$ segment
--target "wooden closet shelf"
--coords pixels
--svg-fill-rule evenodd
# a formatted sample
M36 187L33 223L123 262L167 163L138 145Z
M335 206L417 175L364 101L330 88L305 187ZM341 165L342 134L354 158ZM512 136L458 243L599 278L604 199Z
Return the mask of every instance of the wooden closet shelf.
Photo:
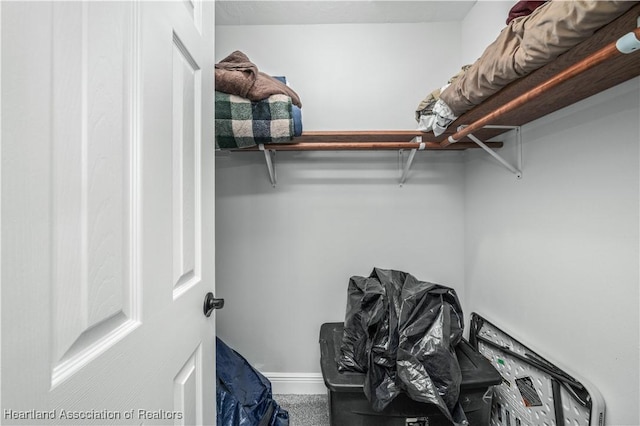
M442 136L430 138L445 145L449 143L449 137L456 139L466 133L457 131L459 126L464 125L479 127L486 124L520 126L552 113L636 77L640 75L640 53L621 54L615 51L615 44L621 36L633 32L640 39L639 21L640 13L639 3L615 20L603 27L586 40L575 46L553 61L522 78L511 83L454 121ZM475 136L482 140L486 140L507 132L509 129L487 128L472 129ZM514 101L519 98L520 102L514 106ZM506 108L511 103L514 108Z

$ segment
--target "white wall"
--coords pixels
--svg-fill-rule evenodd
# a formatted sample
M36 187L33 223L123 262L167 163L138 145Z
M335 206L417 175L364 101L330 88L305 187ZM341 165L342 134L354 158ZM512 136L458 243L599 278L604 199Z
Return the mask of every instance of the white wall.
M466 243L465 260L467 305L474 311L509 330L526 345L592 383L601 391L607 406L607 425L638 425L639 375L639 267L639 201L640 79L636 79L522 127L524 176L520 181L487 156L471 154L467 165L466 184ZM506 158L515 158L512 139L500 153Z
M515 2L511 1L478 0L462 22L461 31L461 35L460 64L471 64L479 58L484 51L497 37L501 29L505 27L509 11Z
M361 24L262 26L217 26L216 31L216 61L220 61L234 50L241 50L263 71L272 75L285 75L293 88L302 99L304 130L414 129L416 125L413 112L422 99L459 70L460 22L443 22L428 24Z
M220 337L239 351L263 372L288 372L319 373L318 331L322 323L344 320L348 279L353 275L367 276L374 267L404 270L421 279L451 286L462 292L464 279L461 255L463 251L463 201L462 197L463 165L456 155L424 156L418 160L407 183L401 189L397 183L398 172L395 154L391 153L319 153L302 156L278 153L277 165L280 184L275 189L271 187L258 154L236 154L230 159L217 159L216 237L217 293L228 301L225 308L217 313L217 329Z
M271 188L262 153L234 153L216 158L216 256L217 296L226 298L227 306L216 314L218 335L246 357L263 372L320 373L318 335L321 323L344 320L348 280L351 275L368 275L374 267L404 270L423 280L435 282L463 291L463 202L464 162L459 152L419 152L406 184L399 188L398 152L277 153L278 187ZM404 24L216 27L216 57L218 61L234 50L241 50L267 74L285 74L302 99L305 130L415 129L414 109L423 98L459 68L458 56L460 23Z

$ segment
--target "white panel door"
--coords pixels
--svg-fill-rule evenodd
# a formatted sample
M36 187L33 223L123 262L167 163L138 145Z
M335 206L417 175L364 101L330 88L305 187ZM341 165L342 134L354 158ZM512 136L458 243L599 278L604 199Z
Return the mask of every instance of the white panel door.
M2 328L0 424L215 424L215 314L208 318L202 313L206 293L214 291L213 13L213 2L192 0L165 2L0 2L2 53L0 83L2 94L1 184Z

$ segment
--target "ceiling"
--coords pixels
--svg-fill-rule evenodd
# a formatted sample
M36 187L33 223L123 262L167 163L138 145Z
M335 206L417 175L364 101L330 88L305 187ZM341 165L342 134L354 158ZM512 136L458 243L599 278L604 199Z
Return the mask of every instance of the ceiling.
M459 21L463 19L476 1L442 1L420 0L407 1L397 0L380 1L375 0L339 1L311 0L303 1L289 1L267 0L256 1L238 0L216 0L216 25L273 25L294 24L298 25L311 24L360 23L415 23L445 21Z

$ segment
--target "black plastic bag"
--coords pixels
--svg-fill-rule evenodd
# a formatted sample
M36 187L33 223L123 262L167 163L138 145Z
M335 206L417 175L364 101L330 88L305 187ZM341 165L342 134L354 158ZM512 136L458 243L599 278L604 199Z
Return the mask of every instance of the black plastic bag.
M216 366L217 386L216 390L217 410L217 426L289 426L289 417L288 412L282 409L272 398L271 382L252 367L246 359L228 346L217 337L216 342Z
M401 392L405 392L414 400L434 404L455 424L464 424L466 419L458 403L460 391L461 373L454 347L460 342L464 325L462 310L455 290L441 285L417 280L414 276L400 271L375 268L369 277L352 277L349 282L347 307L341 354L338 364L340 371L356 371L365 373L364 391L374 410L381 411Z

